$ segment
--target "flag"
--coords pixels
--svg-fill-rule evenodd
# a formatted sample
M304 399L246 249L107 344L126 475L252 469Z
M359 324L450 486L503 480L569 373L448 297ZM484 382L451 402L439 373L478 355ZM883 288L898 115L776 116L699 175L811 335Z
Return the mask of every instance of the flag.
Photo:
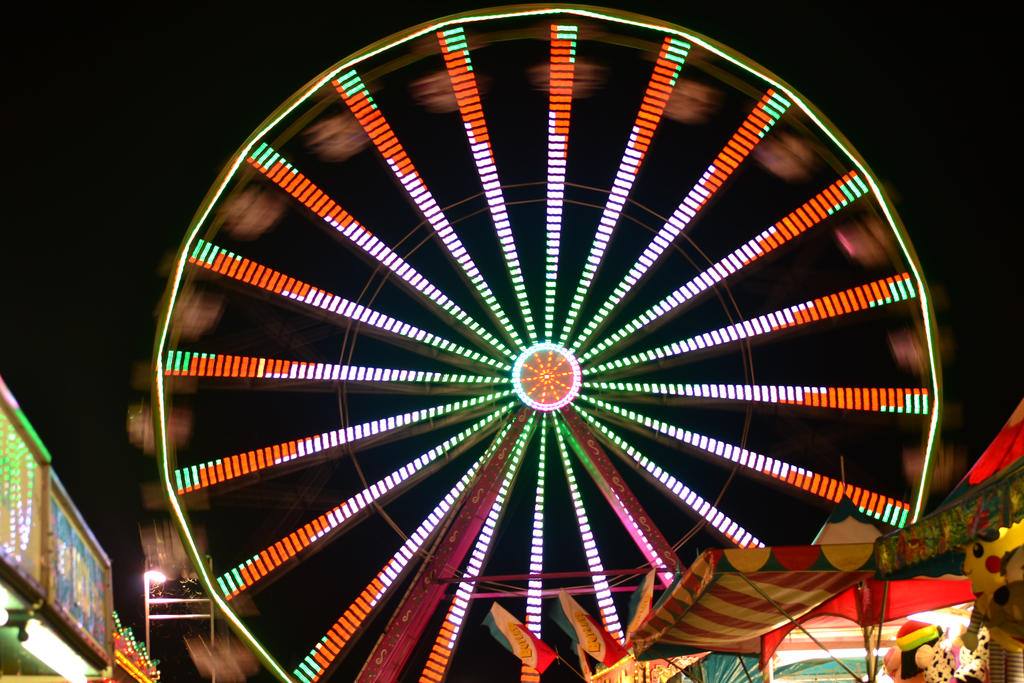
M645 577L643 581L633 593L630 600L630 609L631 617L626 630L627 640L631 640L631 636L646 619L650 613L653 602L654 583L657 570L652 569Z
M545 643L538 638L523 624L495 601L483 622L488 628L493 636L500 644L519 658L525 665L543 673L556 657L555 652Z
M626 650L564 590L561 590L552 612L552 617L574 641L589 655L606 666L610 666L627 655Z

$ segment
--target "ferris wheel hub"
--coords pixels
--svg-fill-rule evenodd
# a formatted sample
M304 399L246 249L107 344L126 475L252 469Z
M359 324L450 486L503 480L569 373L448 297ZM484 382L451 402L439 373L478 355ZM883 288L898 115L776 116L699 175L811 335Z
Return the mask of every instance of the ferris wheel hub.
M539 411L554 411L566 406L579 394L582 378L580 366L576 358L567 348L551 343L538 343L528 348L516 359L513 369L512 378L514 390L524 404Z

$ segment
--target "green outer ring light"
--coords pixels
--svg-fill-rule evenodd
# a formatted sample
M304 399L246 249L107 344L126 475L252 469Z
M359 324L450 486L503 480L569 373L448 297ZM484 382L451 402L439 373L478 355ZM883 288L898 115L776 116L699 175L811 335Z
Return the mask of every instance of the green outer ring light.
M558 410L573 401L579 393L582 382L582 373L579 363L569 350L556 344L544 342L536 344L526 349L516 360L513 367L512 376L513 387L516 394L524 404L536 410L546 412ZM571 380L567 390L553 401L542 401L534 398L522 384L523 370L529 360L544 352L555 353L571 367Z

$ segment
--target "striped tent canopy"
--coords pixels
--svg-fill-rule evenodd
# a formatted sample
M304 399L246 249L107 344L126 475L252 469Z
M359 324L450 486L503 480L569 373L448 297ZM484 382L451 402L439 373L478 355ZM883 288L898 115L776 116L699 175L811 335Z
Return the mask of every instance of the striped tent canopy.
M677 580L661 598L649 617L631 634L635 652L653 654L700 650L740 653L758 653L761 647L761 636L790 623L790 617L798 618L855 584L874 576L873 543L812 546L787 546L706 551Z

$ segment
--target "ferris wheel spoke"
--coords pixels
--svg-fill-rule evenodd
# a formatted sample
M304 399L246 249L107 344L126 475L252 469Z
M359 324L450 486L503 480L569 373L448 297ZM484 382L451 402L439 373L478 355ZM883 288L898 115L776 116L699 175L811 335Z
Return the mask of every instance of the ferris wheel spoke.
M538 638L542 638L542 613L543 581L539 576L544 570L543 556L544 544L545 493L546 487L545 476L548 436L551 426L550 418L544 415L540 427L537 483L535 493L529 564L529 573L535 577L528 579L524 624ZM534 669L522 664L520 683L539 683L539 675Z
M564 346L568 340L616 226L665 109L677 78L691 46L686 42L668 35L663 42L632 129L614 181L597 227L593 244L584 265L580 281L574 294L560 337L560 344Z
M678 313L681 306L780 246L793 239L869 192L868 187L855 171L851 171L829 186L782 219L695 277L611 335L594 346L580 357L580 362L584 363L625 340L635 340L639 331L667 321L670 314Z
M764 543L726 515L714 505L697 494L667 471L657 465L636 448L624 440L609 427L585 410L577 407L575 409L621 455L626 462L631 462L638 472L668 497L690 510L722 535L725 539L741 548L752 547L764 547Z
M228 457L174 469L174 479L178 495L192 492L250 476L270 473L291 465L311 465L306 459L319 462L326 458L340 457L343 453L342 445L352 448L357 441L364 448L405 438L423 431L410 428L428 420L425 431L430 431L444 425L438 418L452 416L460 421L476 416L468 411L486 409L487 405L510 395L512 391L501 391L482 396L400 414L239 453Z
M352 112L409 196L429 223L462 274L481 298L485 309L497 324L500 331L518 348L525 346L518 333L445 215L415 168L409 156L372 98L357 72L353 68L331 81L341 97ZM505 348L505 356L513 357L514 353Z
M398 255L293 166L271 146L263 142L246 159L252 166L319 217L350 245L397 276L399 282L429 302L434 313L449 317L469 330L472 337L483 341L485 348L492 347L503 355L509 355L509 350L489 332L412 266Z
M895 276L891 276L811 300L669 344L608 362L582 371L584 375L610 372L629 367L636 371L636 366L680 357L688 353L717 347L744 339L757 339L782 330L907 300L917 297L911 275L905 272Z
M656 396L703 401L731 401L747 403L764 403L832 409L927 415L929 411L929 390L925 387L849 387L731 384L691 384L612 382L585 382L582 388L627 395L625 397Z
M462 477L437 504L431 512L362 591L293 671L302 683L312 683L320 679L324 672L344 654L345 649L363 630L370 617L382 603L391 587L398 583L412 565L412 561L423 554L429 541L433 538L464 493L513 428L513 422L508 422L490 447L473 464Z
M422 566L393 614L356 680L360 683L398 680L398 676L420 639L446 591L446 583L437 581L438 573L460 565L470 551L485 521L484 513L498 498L509 471L518 467L521 449L529 438L535 415L533 411L523 408L495 440L496 446L474 479L472 488L463 495L457 511L451 511L454 516L431 550L431 556Z
M314 286L224 249L199 238L188 260L191 264L280 297L280 301L288 301L309 307L333 322L350 320L364 326L364 330L392 343L400 342L416 352L434 354L442 351L499 370L508 369L510 365L446 339Z
M573 410L564 409L558 413L560 418L559 426L581 462L649 564L656 570L664 588L671 584L675 573L680 567L680 563L671 545L653 522L629 487L625 484L590 430Z
M477 84L464 31L461 26L438 32L438 39L462 120L465 127L470 147L494 224L505 262L526 328L529 343L537 341L537 334L505 201L499 178Z
M910 507L906 502L822 475L746 449L678 427L593 397L581 395L581 399L601 410L604 415L630 429L648 437L653 435L670 443L674 441L684 443L696 452L717 462L727 462L739 464L745 472L754 473L788 485L837 504L845 496L850 498L862 511L888 524L902 527L906 522Z
M573 91L576 43L578 30L577 26L552 24L551 29L550 48L546 196L546 249L545 272L544 341L553 341L559 258L564 202L567 153Z
M246 590L261 585L264 579L276 579L314 551L321 549L369 515L374 506L385 504L435 472L477 442L498 424L498 420L512 408L511 403L491 413L465 429L417 457L378 481L273 543L217 578L217 583L226 599L230 600Z
M517 441L511 457L511 462L506 472L497 496L491 505L462 575L463 580L458 583L453 597L420 676L419 683L439 683L445 679L450 661L459 640L475 584L473 580L481 574L492 549L495 531L504 514L509 493L513 485L523 454L532 435L531 427L536 414L533 415Z
M618 641L622 643L624 634L612 596L598 548L591 529L587 513L580 494L566 444L560 430L554 429L561 461L564 469L588 565L592 575L592 581L604 629Z
M571 347L574 352L579 350L623 301L707 203L787 110L791 102L770 88L718 154L664 225L652 239L648 246L588 323Z
M470 374L464 374L299 361L285 359L199 352L169 349L164 367L164 375L216 379L231 383L243 382L248 386L270 385L276 388L304 388L312 385L332 390L340 383L345 383L347 391L413 393L417 395L472 390L485 391L494 385L508 383L508 378Z

